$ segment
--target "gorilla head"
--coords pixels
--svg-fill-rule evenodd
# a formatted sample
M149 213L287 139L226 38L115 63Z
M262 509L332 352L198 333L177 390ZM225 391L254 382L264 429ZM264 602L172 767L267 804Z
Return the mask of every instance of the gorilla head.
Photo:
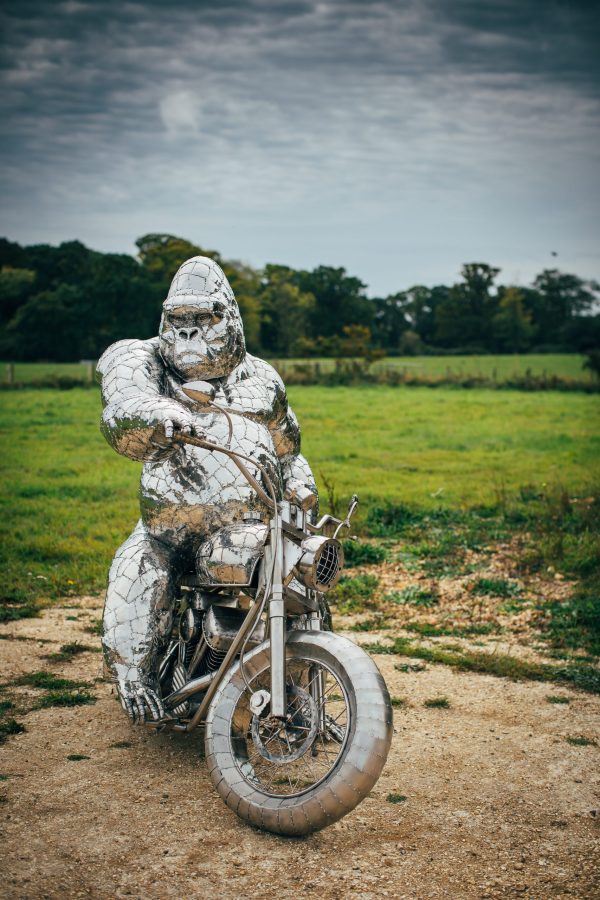
M233 292L220 266L207 257L196 256L183 263L174 277L164 304L159 334L161 355L170 368L184 380L210 380L228 375L245 357L245 345L242 320Z

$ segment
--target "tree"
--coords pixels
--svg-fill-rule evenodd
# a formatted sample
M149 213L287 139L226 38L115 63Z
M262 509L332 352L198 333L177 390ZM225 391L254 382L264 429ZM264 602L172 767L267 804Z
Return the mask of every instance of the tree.
M367 298L364 292L366 287L360 279L346 275L346 269L320 266L310 272L301 270L295 274L294 281L303 293L312 294L316 300L311 319L312 337L322 336L327 337L341 334L344 325L362 325L370 327L374 311L373 304Z
M526 351L530 346L534 331L531 314L524 310L523 295L520 289L515 287L509 287L502 290L498 311L493 318L493 332L494 342L499 351L516 353Z
M483 263L470 263L463 265L461 272L464 281L453 286L445 300L441 302L436 311L436 326L435 341L445 347L464 347L490 349L492 340L492 320L497 307L497 297L492 293L493 283L500 270Z
M29 269L11 268L5 265L0 272L0 324L5 324L13 317L17 310L31 295L35 279L35 272Z
M600 286L597 282L584 280L575 275L563 273L556 269L547 269L538 275L533 284L533 290L527 294L527 305L537 332L537 341L543 345L561 345L565 340L569 325L578 317L588 314L598 301Z
M372 324L373 339L376 346L387 349L398 348L401 337L409 326L409 320L407 314L407 294L403 291L384 298L376 298L372 302L374 309Z
M266 353L286 356L290 354L301 339L306 337L311 314L315 306L315 299L312 294L303 292L293 281L293 271L283 266L267 264L264 271L260 297L261 321L261 343Z
M9 324L5 333L8 353L11 359L24 360L76 361L82 358L82 335L89 329L82 311L84 302L84 294L78 287L62 283L53 291L44 291L32 297L20 308Z

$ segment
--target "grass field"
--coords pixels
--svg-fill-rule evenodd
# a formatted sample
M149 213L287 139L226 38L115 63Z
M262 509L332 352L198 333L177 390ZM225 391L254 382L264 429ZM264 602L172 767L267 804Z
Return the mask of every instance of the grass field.
M586 357L576 354L547 354L539 355L456 356L388 357L374 364L375 370L387 367L397 368L408 373L427 376L465 375L482 376L500 381L516 374L524 374L529 370L533 376L551 375L588 381L592 379L592 373L582 368ZM26 382L50 376L68 376L84 380L88 375L87 365L76 363L14 363L14 381ZM271 361L278 369L284 371L298 364L318 362L324 371L335 368L335 360L331 359L287 359ZM4 361L0 366L0 381L5 381L7 376L7 365Z
M533 376L551 375L582 380L591 380L593 375L583 367L586 357L578 354L543 354L515 355L388 357L373 364L373 370L392 367L410 374L429 376L463 375L480 376L495 379L500 382L515 374L525 374L528 370ZM310 360L290 359L279 361L272 361L276 368L286 370L298 364L318 362L324 370L333 369L336 361L332 359Z
M303 448L316 473L326 506L325 479L344 502L354 490L362 497L362 522L370 505L389 501L407 503L421 509L466 509L483 504L494 507L523 488L528 497L546 485L562 485L569 493L584 493L600 473L600 397L551 393L531 395L514 392L436 390L375 387L350 388L295 387L289 393L303 430ZM113 553L135 524L138 515L137 490L140 466L113 453L99 433L100 397L96 390L75 389L71 391L36 390L2 394L0 417L3 471L0 500L4 598L26 601L36 595L52 597L102 589Z

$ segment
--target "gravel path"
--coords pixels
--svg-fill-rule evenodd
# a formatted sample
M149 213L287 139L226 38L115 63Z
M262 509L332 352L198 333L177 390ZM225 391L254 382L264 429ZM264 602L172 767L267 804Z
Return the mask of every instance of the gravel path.
M96 705L35 710L24 715L17 708L33 706L44 693L32 687L8 687L0 697L16 703L15 718L24 723L27 732L8 738L0 749L1 807L0 896L12 898L130 897L269 898L382 898L598 897L600 833L600 747L569 745L566 736L584 736L600 743L600 699L546 684L516 683L487 676L459 674L439 665L406 674L394 669L397 657L376 657L392 693L409 704L395 709L395 735L387 767L372 794L345 820L306 839L282 839L244 825L224 806L210 785L203 758L202 736L158 735L130 727L101 675L101 655L91 650L62 663L44 658L68 641L79 641L97 650L99 640L85 629L100 617L99 599L80 598L74 607L56 607L39 617L1 627L0 651L4 684L27 672L45 670L70 679L91 682ZM425 699L446 696L450 708L425 708ZM569 705L550 704L548 694L567 696ZM387 799L392 793L405 798L394 804Z

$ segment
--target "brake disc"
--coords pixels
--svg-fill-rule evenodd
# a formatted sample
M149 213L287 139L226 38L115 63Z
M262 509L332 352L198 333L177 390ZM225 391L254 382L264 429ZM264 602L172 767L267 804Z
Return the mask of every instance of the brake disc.
M251 733L253 742L259 754L265 759L276 764L286 764L300 759L312 746L318 731L318 712L316 703L308 692L294 685L287 689L288 709L285 719L271 717L261 718L255 714L252 719Z

